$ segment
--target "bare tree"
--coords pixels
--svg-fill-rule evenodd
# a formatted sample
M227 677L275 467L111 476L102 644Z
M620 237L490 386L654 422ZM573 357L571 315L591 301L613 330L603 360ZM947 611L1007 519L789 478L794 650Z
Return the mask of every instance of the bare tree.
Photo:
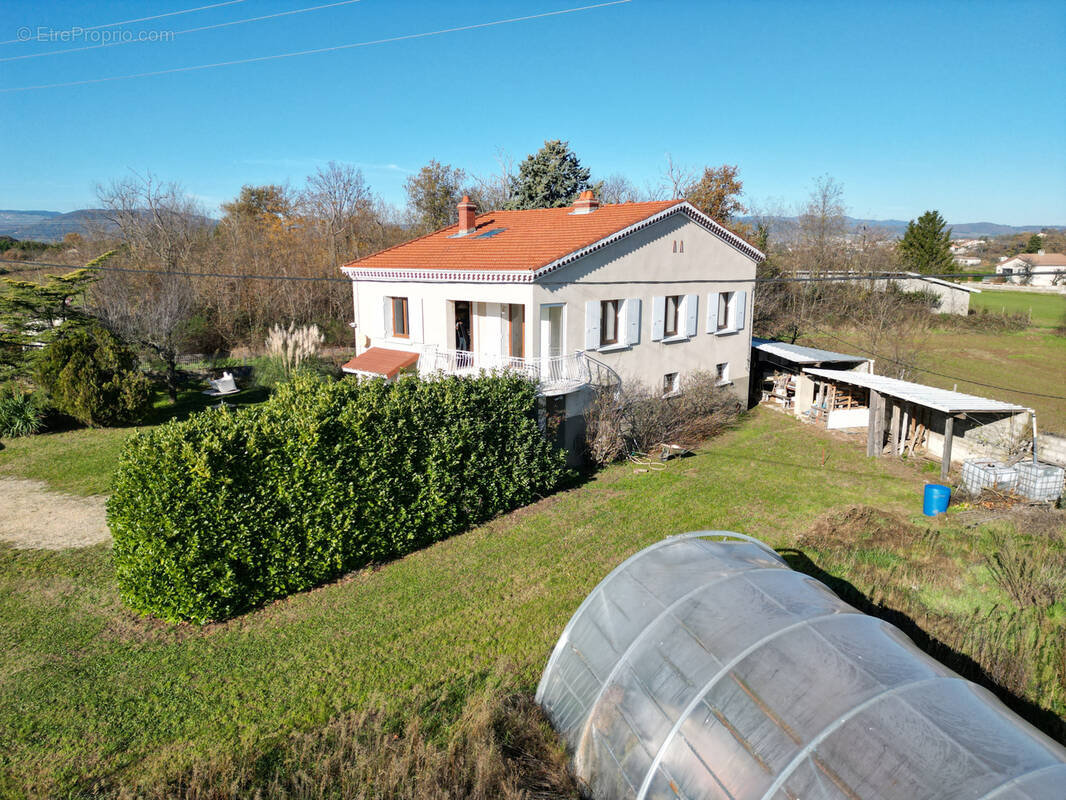
M194 310L196 294L188 276L174 273L190 271L195 253L204 247L212 226L197 201L186 194L177 184L161 182L149 172L98 187L98 198L121 235L127 251L123 260L131 268L142 272L109 272L93 286L89 300L94 312L107 321L117 332L157 355L164 363L167 389L172 400L176 402L178 386L176 360L185 327Z
M318 226L328 245L331 265L336 266L350 258L357 258L361 255L360 250L361 234L373 213L374 198L366 183L361 171L349 165L341 165L330 160L326 168L320 168L307 178L307 186L299 198L305 214Z
M498 147L495 158L498 166L495 172L485 175L476 175L472 177L468 193L477 205L479 211L486 211L497 210L505 208L511 199L512 187L516 172L515 159Z
M841 269L844 264L844 236L847 230L846 209L843 200L843 186L830 176L826 175L817 179L808 200L798 215L798 226L799 240L797 250L801 268L815 274Z
M645 194L622 173L613 173L598 183L598 193L601 201L608 204L638 202L645 200Z
M675 163L669 152L666 157L667 163L660 177L660 184L655 193L657 199L679 199L685 197L685 191L697 181L699 175L695 169Z

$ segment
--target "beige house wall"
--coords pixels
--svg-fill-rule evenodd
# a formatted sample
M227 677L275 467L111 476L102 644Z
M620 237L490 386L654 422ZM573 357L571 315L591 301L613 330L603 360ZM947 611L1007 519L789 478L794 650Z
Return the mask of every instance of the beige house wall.
M728 364L729 383L740 398L747 396L750 367L751 326L755 263L683 214L675 214L547 274L534 283L435 282L422 280L352 281L358 352L372 346L421 352L428 347L454 350L454 300L475 302L474 347L478 352L506 354L508 329L505 304L525 305L524 357L541 358L541 306L560 304L564 309L564 355L582 351L610 366L626 381L638 380L658 387L667 373L678 372L681 378L695 370L714 370L717 364ZM611 299L640 300L639 336L637 342L610 347L586 347L586 303ZM669 295L696 295L696 334L667 341L652 341L653 298ZM707 333L707 304L711 292L744 292L744 328L735 332ZM407 297L412 331L408 338L391 336L385 297ZM621 319L623 332L629 326Z

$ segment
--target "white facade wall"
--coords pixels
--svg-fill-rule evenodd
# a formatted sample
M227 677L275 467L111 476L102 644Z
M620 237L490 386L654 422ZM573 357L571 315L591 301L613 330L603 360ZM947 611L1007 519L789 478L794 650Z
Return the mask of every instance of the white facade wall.
M666 374L678 372L682 381L691 370L715 370L718 364L728 364L728 381L740 398L747 397L755 263L682 214L676 214L541 277L536 283L496 283L409 281L352 281L358 353L371 346L420 352L430 345L443 350L455 349L454 300L474 303L473 346L475 353L506 355L509 349L505 303L525 305L524 357L539 358L546 353L542 314L548 306L562 305L564 336L562 355L583 351L614 369L626 381L636 380L660 387ZM612 299L624 300L617 346L599 346L588 330L590 304ZM653 328L657 298L678 294L686 298L677 337L656 337ZM734 292L733 313L743 317L742 329L708 333L708 305L713 293ZM398 338L392 335L387 297L408 297L411 336ZM694 330L688 321L695 316Z

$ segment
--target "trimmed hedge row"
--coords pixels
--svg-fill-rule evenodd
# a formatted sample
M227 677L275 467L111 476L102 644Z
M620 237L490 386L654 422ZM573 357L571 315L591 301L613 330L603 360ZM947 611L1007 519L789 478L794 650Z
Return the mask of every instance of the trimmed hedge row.
M131 436L123 451L108 509L117 579L122 598L131 608L170 620L208 621L224 619L279 597L306 590L366 564L397 557L553 491L565 474L564 456L544 440L537 425L533 384L517 376L502 375L465 379L330 382L300 374L259 407L230 412L205 412Z

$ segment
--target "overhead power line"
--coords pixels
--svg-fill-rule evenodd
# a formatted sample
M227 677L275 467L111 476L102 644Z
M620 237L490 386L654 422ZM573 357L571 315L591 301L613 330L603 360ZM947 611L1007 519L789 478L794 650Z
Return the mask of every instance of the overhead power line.
M246 2L246 0L224 0L226 1L202 6L139 18L88 26L69 26L79 28L84 31L97 30L105 28L155 20L173 16L182 15ZM1 42L0 45L4 45L16 43L23 43L34 40L18 38Z
M629 3L633 0L610 0L605 2L560 10L429 31L319 48L205 64L173 68L130 74L57 83L5 88L0 89L0 93L10 93L46 89L61 88L195 71L325 53L430 37L527 21L597 9Z
M952 375L924 368L914 367L916 371L935 376L982 387L1047 399L1066 400L1066 396L1035 392L976 381L970 378ZM875 358L892 363L897 363L896 359L873 351L815 326L817 332Z
M168 37L200 32L267 20L357 3L362 0L340 0L333 3L279 12L260 16L196 27L180 31L168 32ZM46 57L143 42L137 39L130 39L100 44L60 50L0 58L0 62L5 62Z
M151 270L106 266L83 266L38 262L29 263L17 260L0 258L0 263L13 264L22 268L12 272L38 271L44 269L61 269L69 271L81 269L90 269L96 271L135 274L227 279L341 283L350 284L352 279L326 276L300 276L269 274L247 274L166 270ZM986 388L1054 400L1066 400L1066 396L1029 391L977 381L964 377L916 367L917 371L944 378ZM875 358L894 363L896 359L873 351L815 326L819 333ZM801 282L808 278L758 279L754 283ZM840 279L869 280L869 276L850 276ZM938 276L922 276L927 277L959 277L958 273Z

